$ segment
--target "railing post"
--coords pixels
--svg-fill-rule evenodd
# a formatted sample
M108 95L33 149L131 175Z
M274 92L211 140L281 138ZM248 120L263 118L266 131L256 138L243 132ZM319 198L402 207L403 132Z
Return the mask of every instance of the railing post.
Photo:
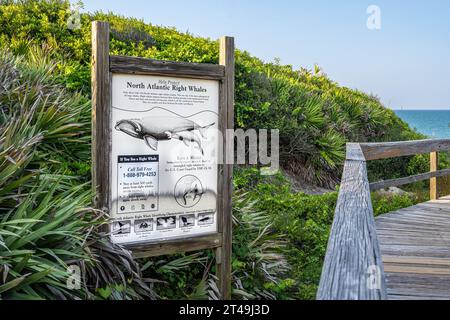
M437 181L437 177L434 177L430 179L430 200L437 200L439 196L438 191ZM430 155L430 172L436 172L438 169L438 152L431 152Z

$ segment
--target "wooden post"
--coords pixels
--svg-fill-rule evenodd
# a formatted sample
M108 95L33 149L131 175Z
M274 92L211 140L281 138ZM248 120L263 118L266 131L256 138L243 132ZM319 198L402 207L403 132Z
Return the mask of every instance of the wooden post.
M231 261L232 239L232 202L233 186L232 182L233 170L233 165L225 163L222 165L223 174L222 217L221 225L222 237L222 246L216 250L217 276L219 280L218 286L224 300L231 300ZM224 100L222 106L222 115L224 122L221 129L223 137L226 138L226 129L234 129L234 83L235 71L234 48L234 38L230 37L222 37L220 40L220 58L219 64L225 66L225 77L222 86ZM223 158L224 162L227 154L232 154L233 143L230 141L225 141Z
M439 198L437 182L437 177L434 177L430 179L430 200L436 200ZM431 152L430 155L430 172L436 172L438 169L438 152Z
M109 180L110 176L109 163L109 152L110 146L108 142L110 133L110 101L111 97L110 86L109 52L110 30L108 23L97 21L92 22L92 180L93 190L95 195L94 202L95 207L105 211L109 211Z

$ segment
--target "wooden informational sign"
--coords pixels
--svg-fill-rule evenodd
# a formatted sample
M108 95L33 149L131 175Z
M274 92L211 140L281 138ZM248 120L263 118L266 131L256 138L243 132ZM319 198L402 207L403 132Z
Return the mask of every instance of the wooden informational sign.
M217 233L217 152L219 145L216 135L218 128L219 82L215 80L190 79L162 76L119 74L112 74L111 143L112 147L110 160L112 169L111 190L111 215L114 220L113 225L112 241L118 243L135 243L173 239Z
M95 202L97 207L109 213L111 220L109 231L111 241L129 247L137 257L149 257L211 248L216 250L216 258L220 289L224 299L230 298L231 264L231 223L232 165L223 165L222 158L231 144L223 142L226 129L233 129L234 77L234 43L232 38L225 37L220 40L220 65L172 62L132 57L109 56L109 25L102 22L93 22L93 40L92 98L93 104L93 183L96 194Z

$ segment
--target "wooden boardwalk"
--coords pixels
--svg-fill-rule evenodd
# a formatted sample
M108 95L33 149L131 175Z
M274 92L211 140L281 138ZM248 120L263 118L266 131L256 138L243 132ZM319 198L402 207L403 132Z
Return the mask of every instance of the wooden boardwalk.
M317 300L376 300L395 299L406 300L441 299L450 300L450 196L438 199L439 193L437 178L450 175L450 168L441 169L438 162L439 152L450 151L450 139L427 140L368 143L348 143L340 189L317 294ZM372 191L405 185L424 180L430 180L430 201L383 215L375 219L371 197ZM430 171L407 177L374 182L369 181L367 169L368 161L410 156L429 153ZM385 269L380 274L379 269Z
M450 300L450 196L441 199L428 202L386 214L376 218L376 226L385 272L388 299L414 300L435 299L441 299Z

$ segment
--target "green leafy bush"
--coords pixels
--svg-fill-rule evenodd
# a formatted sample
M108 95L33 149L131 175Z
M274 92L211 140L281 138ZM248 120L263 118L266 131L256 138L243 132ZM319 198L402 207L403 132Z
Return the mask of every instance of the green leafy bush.
M372 194L372 202L374 205L374 212L375 216L377 216L404 208L410 207L422 201L421 199L413 194L409 195L407 194L403 195L399 195L381 196L377 194Z
M313 183L334 187L339 180L346 141L380 141L407 140L422 137L413 131L390 110L384 108L376 97L343 87L330 80L317 66L314 71L304 69L294 70L290 65L281 65L278 61L265 63L244 51L236 50L236 127L242 128L269 129L276 128L280 130L281 160L284 168ZM138 56L166 60L212 63L218 63L218 42L198 37L169 28L147 24L140 20L102 13L81 14L82 27L73 31L66 27L71 13L68 1L54 0L33 0L21 1L3 0L0 9L0 43L7 45L16 53L24 53L31 43L45 43L51 46L53 55L59 57L58 76L65 87L90 95L90 29L92 20L108 21L111 25L111 54ZM407 162L399 161L397 166L401 173L406 172ZM377 166L372 172L384 172Z

